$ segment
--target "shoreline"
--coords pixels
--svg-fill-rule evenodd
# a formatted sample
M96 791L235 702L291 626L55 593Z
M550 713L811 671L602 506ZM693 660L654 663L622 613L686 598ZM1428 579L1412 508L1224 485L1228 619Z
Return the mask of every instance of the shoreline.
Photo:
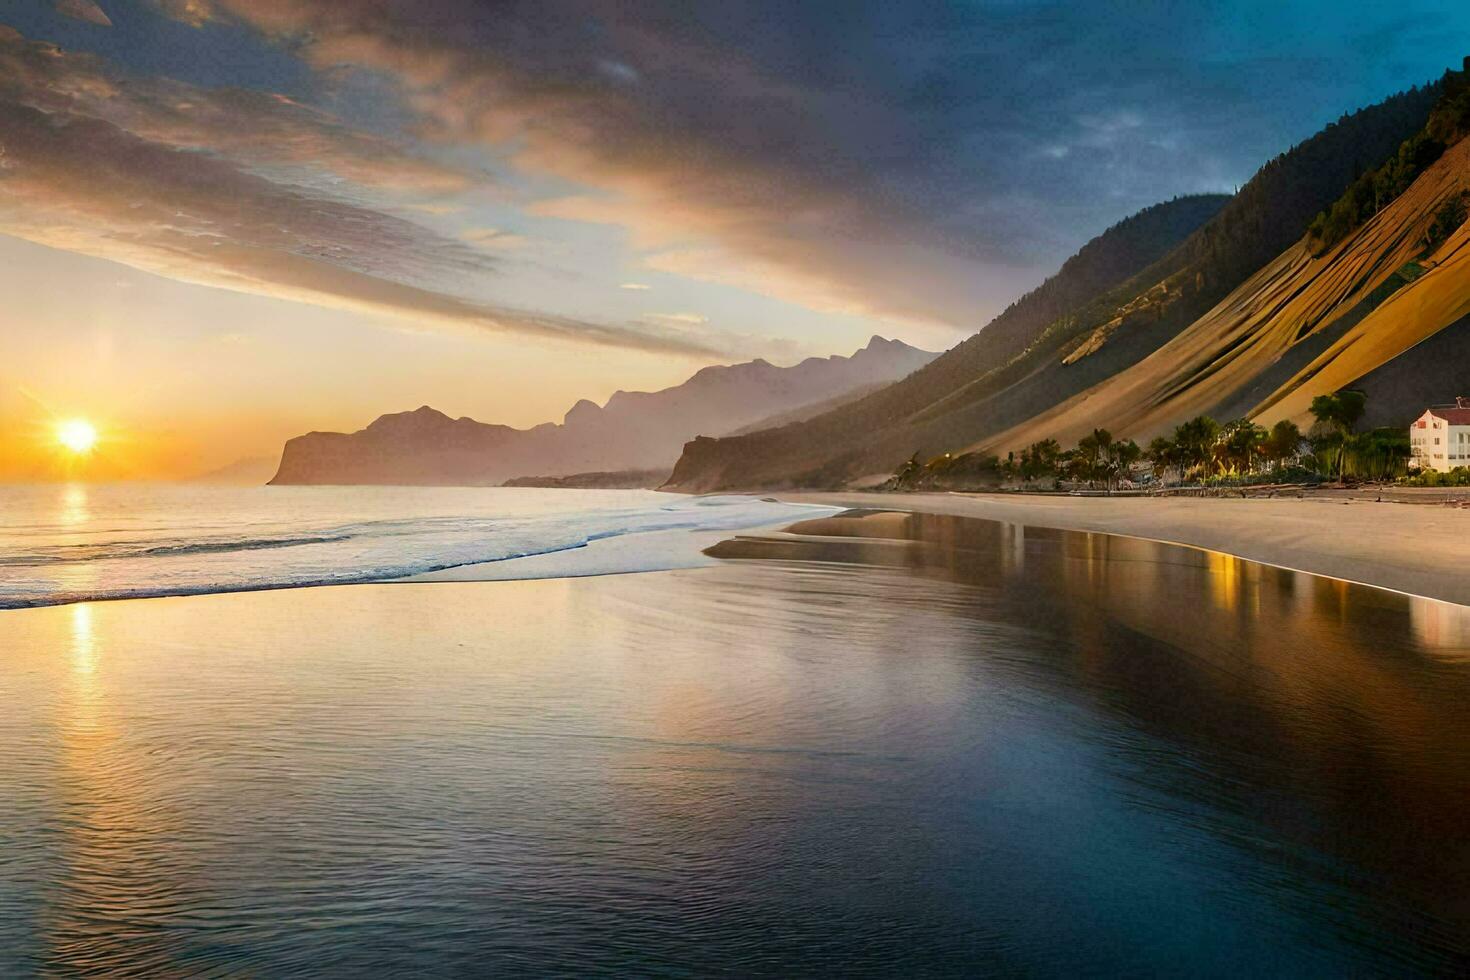
M823 514L785 517L779 521L738 529L677 529L638 532L597 539L576 547L534 555L472 563L396 577L376 579L364 584L419 584L457 582L493 582L580 578L701 568L717 564L718 560L705 556L706 549L736 536L778 533L801 521Z
M265 502L229 492L200 491L133 494L126 488L76 491L97 527L83 529L75 540L62 539L46 522L57 506L68 506L66 494L36 492L19 500L19 519L0 531L0 544L13 559L0 568L0 611L60 605L331 586L387 581L557 578L678 568L708 563L701 550L734 532L778 527L834 508L794 505L740 495L715 498L674 498L649 491L486 489L448 497L432 492L337 494L310 501L286 491ZM147 528L122 536L108 531L135 512L148 514ZM202 516L203 530L177 518L191 508Z
M1470 608L1470 510L1452 507L1410 506L1347 494L1301 498L1089 497L1044 494L910 493L797 491L750 495L816 508L867 509L942 514L1041 528L1108 534L1227 554L1255 563ZM318 588L341 585L511 581L575 578L718 565L705 549L740 536L779 534L805 518L794 513L774 522L735 529L669 529L621 534L546 553L464 564L399 576L90 598L23 605L19 609L98 602Z
M1275 499L1095 497L935 493L783 492L775 495L786 502L942 514L1056 529L1120 535L1227 554L1253 562L1424 598L1470 607L1470 512L1455 508L1405 505L1357 499Z

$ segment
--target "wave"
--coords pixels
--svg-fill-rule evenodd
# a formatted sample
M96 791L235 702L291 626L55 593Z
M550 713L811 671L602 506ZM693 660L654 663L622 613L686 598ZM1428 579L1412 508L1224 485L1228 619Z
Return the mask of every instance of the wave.
M589 541L582 541L539 551L527 551L442 564L412 564L378 567L353 571L349 570L313 577L284 578L273 580L173 584L67 591L49 590L42 594L28 596L11 593L0 595L0 610L38 607L86 602L141 598L157 598L274 590L381 582L421 574L471 565L533 557L586 547Z
M92 601L255 591L383 581L466 566L556 554L621 536L677 531L734 530L779 523L810 511L810 506L747 498L709 497L638 507L504 514L432 514L282 527L282 521L236 520L243 533L235 537L212 533L188 538L182 517L140 539L84 542L48 540L0 558L0 610ZM645 554L628 558L626 571L654 570L665 557ZM216 532L231 521L201 520L194 524Z
M148 540L133 541L119 540L82 544L42 546L8 556L0 555L0 566L17 566L76 563L143 557L236 552L335 543L363 537L386 537L422 534L437 530L490 530L499 522L467 520L463 518L425 518L358 522L307 533L252 537L210 537L185 541L169 540L165 543Z
M487 564L543 556L582 549L597 541L618 537L680 528L659 526L654 528L606 532L588 535L580 540L547 548L481 556L447 563L419 563L340 572L325 576L251 582L207 583L196 585L161 585L67 592L53 591L31 597L0 594L0 610L139 598L159 598L361 584L381 582L472 565ZM180 548L172 550L171 554L201 554L254 549L245 548L229 549L211 547L190 551ZM318 539L299 539L309 544Z
M158 557L196 554L225 553L328 543L346 540L353 536L340 534L193 542L158 545L140 545L129 547L124 543L63 546L66 550L61 553L25 555L0 557L0 566L56 565L148 556Z

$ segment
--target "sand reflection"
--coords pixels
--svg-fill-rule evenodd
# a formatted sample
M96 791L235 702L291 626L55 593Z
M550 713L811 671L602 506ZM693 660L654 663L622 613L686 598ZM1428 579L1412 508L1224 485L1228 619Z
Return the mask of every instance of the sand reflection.
M1415 637L1428 649L1456 660L1470 661L1470 608L1438 600L1419 597L1409 597L1410 619Z

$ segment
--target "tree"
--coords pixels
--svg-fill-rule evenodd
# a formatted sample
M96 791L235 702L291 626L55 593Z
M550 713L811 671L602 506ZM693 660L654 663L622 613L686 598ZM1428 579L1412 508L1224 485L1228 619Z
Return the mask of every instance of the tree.
M1113 443L1113 456L1115 477L1120 480L1125 479L1131 480L1133 468L1143 456L1143 449L1134 441L1130 439Z
M1174 442L1163 436L1159 436L1152 439L1143 455L1153 464L1155 472L1163 483L1163 472L1178 465L1179 453L1178 447Z
M1109 467L1112 460L1112 449L1113 441L1110 431L1103 429L1096 429L1091 433L1078 441L1076 463L1078 474L1090 483L1098 479L1109 479Z
M1058 472L1058 464L1061 451L1061 445L1054 439L1046 439L1034 443L1022 452L1019 467L1021 478L1026 481L1049 477L1055 478Z
M1324 450L1334 451L1335 460L1332 467L1335 474L1341 476L1346 447L1366 409L1366 396L1360 391L1343 390L1335 393L1315 396L1309 409L1315 420L1314 433L1317 440L1313 447L1320 453Z
M1366 405L1366 396L1360 391L1344 390L1332 394L1315 396L1309 408L1318 425L1335 430L1346 436L1352 434L1365 411Z
M1238 419L1227 424L1221 430L1214 448L1214 456L1221 469L1231 473L1246 474L1253 470L1256 460L1260 457L1268 435L1265 429L1247 419Z
M1182 480L1184 469L1205 468L1212 463L1212 449L1219 433L1219 424L1208 416L1201 415L1182 424L1176 428L1173 442L1178 446Z
M1427 249L1432 251L1445 241L1464 224L1467 218L1467 199L1470 195L1464 192L1445 201L1437 210L1434 218L1425 236L1424 243Z
M1061 475L1072 480L1081 480L1087 478L1084 471L1085 467L1078 449L1074 448L1060 453L1058 459L1058 470Z
M1389 479L1405 474L1411 453L1411 447L1407 433L1397 428L1380 428L1349 437L1344 441L1345 469L1352 475L1367 479Z
M1282 419L1273 425L1263 447L1265 457L1275 468L1279 468L1288 460L1295 458L1299 452L1302 436L1298 426L1290 420Z

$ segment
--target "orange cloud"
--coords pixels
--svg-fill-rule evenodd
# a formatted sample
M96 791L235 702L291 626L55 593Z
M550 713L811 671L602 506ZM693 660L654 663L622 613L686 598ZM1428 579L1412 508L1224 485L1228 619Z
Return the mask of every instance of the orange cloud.
M290 162L318 165L367 187L444 191L465 185L463 175L416 158L289 100L242 91L205 91L173 82L135 81L109 72L99 60L27 41L10 28L0 27L0 232L46 245L101 257L184 281L436 322L660 352L707 355L715 353L702 339L641 324L596 323L474 302L432 287L436 281L491 274L496 266L485 254L400 217L253 172L251 164Z
M822 137L834 120L860 119L873 108L834 89L800 87L764 75L736 49L690 33L667 37L628 18L601 19L596 5L564 12L569 21L581 13L607 30L603 46L624 49L615 61L533 29L521 34L526 50L494 43L499 36L478 5L451 2L426 7L389 5L369 0L217 0L216 11L286 39L323 72L365 67L397 78L426 138L516 148L514 162L525 171L557 176L600 191L601 195L542 202L539 214L625 226L639 249L710 255L713 263L699 274L807 305L956 326L978 326L977 310L1015 291L1015 272L1001 255L976 256L974 242L955 238L936 226L931 202L922 210L825 151ZM717 92L723 113L716 119L700 99ZM782 270L776 281L763 274L772 267ZM655 92L657 77L674 80ZM610 62L628 68L610 76Z

